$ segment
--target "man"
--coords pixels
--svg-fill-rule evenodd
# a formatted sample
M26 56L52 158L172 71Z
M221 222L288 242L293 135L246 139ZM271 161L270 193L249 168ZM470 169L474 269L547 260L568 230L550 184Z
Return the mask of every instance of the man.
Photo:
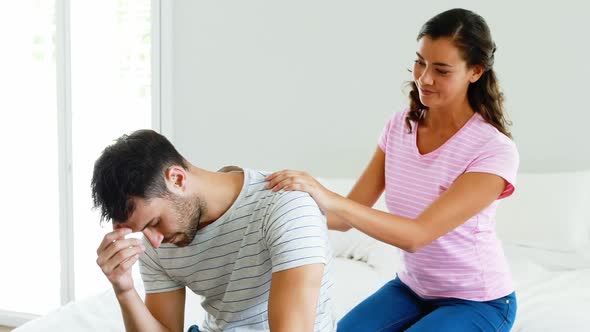
M274 191L265 188L267 173L232 167L213 172L198 168L185 160L165 137L151 130L139 130L128 136L124 135L104 150L95 164L92 182L92 193L95 206L100 208L102 219L112 220L114 230L105 236L97 251L97 263L112 284L121 308L127 331L183 331L184 321L185 287L204 297L203 308L209 314L200 331L335 331L329 290L332 284L330 268L331 262L325 219L317 205L307 193ZM144 304L134 288L130 267L138 261L146 292ZM124 237L131 232L143 232L144 240Z

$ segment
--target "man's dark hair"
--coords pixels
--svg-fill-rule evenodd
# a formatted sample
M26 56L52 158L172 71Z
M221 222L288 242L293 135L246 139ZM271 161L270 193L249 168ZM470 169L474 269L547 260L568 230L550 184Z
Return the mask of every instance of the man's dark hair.
M152 130L138 130L129 135L124 135L117 139L114 144L106 147L95 163L91 185L94 208L101 208L101 221L110 219L114 222L124 222L131 216L135 208L132 198L137 197L148 200L157 197L163 197L169 193L165 181L165 170L171 166L180 166L188 171L188 164L169 141L162 135Z

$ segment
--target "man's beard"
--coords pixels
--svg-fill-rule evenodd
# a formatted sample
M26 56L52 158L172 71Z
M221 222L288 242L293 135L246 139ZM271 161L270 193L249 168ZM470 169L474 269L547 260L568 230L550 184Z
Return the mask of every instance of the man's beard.
M172 203L174 210L179 222L182 226L186 227L184 231L179 232L183 238L173 244L179 247L184 247L192 243L196 235L201 218L206 212L206 204L197 197L184 199L177 196L172 199Z

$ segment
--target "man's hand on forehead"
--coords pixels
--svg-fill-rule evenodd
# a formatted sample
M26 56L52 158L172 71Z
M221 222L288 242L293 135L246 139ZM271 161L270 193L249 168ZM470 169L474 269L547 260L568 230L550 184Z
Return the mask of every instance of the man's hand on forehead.
M111 242L114 243L117 241L127 239L134 238L139 239L143 238L141 232L135 232L132 228L125 226L121 226L120 224L118 225L113 225L113 233L115 233L115 238L113 238Z
M117 294L133 289L133 281L131 275L131 268L135 262L139 259L139 255L145 251L142 240L137 238L124 238L128 235L132 233L132 229L125 227L119 227L113 226L114 230L106 234L97 250L98 257L96 261L113 286Z

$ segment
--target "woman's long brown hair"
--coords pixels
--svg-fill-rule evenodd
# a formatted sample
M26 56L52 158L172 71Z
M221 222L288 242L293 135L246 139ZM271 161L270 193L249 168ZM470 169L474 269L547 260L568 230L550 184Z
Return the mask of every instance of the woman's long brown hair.
M475 82L470 84L467 93L470 106L488 122L505 135L512 138L508 128L512 123L506 118L504 110L504 96L500 88L493 66L496 46L491 37L491 33L484 19L476 13L463 9L451 9L435 16L425 23L418 34L417 41L426 36L433 39L444 37L450 38L458 48L469 68L478 64L484 68L484 74ZM411 122L418 122L423 119L429 108L420 102L418 89L415 82L409 82L410 89L409 96L409 106L410 110L406 118L406 124L410 133L412 130Z

